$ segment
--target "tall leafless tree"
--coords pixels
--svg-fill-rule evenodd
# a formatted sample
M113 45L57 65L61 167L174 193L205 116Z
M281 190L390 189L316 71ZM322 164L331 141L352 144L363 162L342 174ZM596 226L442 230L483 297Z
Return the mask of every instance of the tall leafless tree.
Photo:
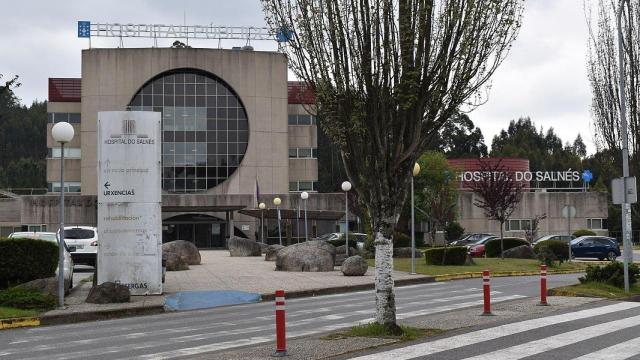
M500 235L501 257L503 259L504 246L503 241L503 232L504 224L509 218L522 198L523 184L515 180L513 172L508 171L502 164L501 161L494 162L483 159L478 159L480 166L480 181L475 181L470 183L470 187L474 193L479 196L474 201L474 205L484 210L486 218L500 222Z
M618 0L596 0L595 6L591 1L586 0L585 4L586 16L589 29L588 75L592 93L592 104L591 108L596 140L598 147L608 149L621 149L620 116L620 94L618 86L619 76L617 30L617 10L620 3L624 3L622 22L624 45L623 49L625 66L628 117L629 147L631 156L637 155L640 150L640 78L640 1L632 0L625 3Z
M318 119L328 136L339 146L347 175L368 211L375 238L376 321L397 332L392 273L392 241L393 231L406 197L413 164L442 125L462 107L479 105L485 99L484 94L488 80L504 59L519 30L523 7L523 0L281 0L262 0L268 25L290 40L280 47L288 56L290 69L315 91Z

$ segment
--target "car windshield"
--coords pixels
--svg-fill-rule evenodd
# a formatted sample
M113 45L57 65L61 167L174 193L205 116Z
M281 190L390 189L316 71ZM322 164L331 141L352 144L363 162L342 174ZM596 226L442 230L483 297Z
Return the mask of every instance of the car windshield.
M579 242L584 238L580 237L575 239L574 239L570 241L570 244L573 245L577 244Z
M64 238L67 239L90 239L94 237L94 232L93 230L77 228L72 228L74 229L65 229L64 232Z

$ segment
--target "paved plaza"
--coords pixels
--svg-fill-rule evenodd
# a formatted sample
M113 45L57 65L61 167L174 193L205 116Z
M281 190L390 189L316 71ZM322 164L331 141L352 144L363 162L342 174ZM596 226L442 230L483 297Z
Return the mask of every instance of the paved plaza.
M271 294L277 289L283 289L287 291L301 291L370 284L374 284L374 269L370 266L365 276L344 276L337 266L333 272L295 272L275 271L275 262L264 260L264 255L259 257L230 257L228 250L200 250L202 260L201 265L191 265L188 271L167 272L164 287L165 294L181 291L196 290L235 290L266 294ZM422 275L412 275L408 273L394 271L394 280L428 278ZM424 259L416 259L416 261L424 261Z

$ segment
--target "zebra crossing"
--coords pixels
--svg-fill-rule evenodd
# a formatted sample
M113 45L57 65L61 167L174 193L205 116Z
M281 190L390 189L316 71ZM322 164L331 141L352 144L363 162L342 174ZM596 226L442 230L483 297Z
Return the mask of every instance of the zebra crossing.
M274 308L271 302L203 310L155 315L114 320L15 330L0 332L0 359L120 359L127 358L150 359L165 359L196 356L200 354L274 342ZM372 290L349 293L287 300L287 335L289 339L322 333L373 321L375 305L375 298ZM474 280L424 284L396 288L398 318L401 319L481 306L482 294L478 281ZM523 278L504 278L497 281L492 294L492 302L497 303L536 295L537 277ZM575 282L575 277L558 275L555 279L558 285Z
M541 359L620 360L635 357L640 358L640 302L620 302L578 311L515 322L460 334L400 348L351 358L355 360L374 360L391 359L398 360L421 359L456 360L494 360Z

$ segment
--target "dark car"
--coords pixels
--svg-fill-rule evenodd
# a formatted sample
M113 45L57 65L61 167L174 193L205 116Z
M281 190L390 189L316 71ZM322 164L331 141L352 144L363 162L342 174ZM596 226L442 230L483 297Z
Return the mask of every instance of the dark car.
M601 236L582 236L571 241L571 249L573 257L582 258L597 258L601 260L607 259L613 261L619 256L621 256L620 248L616 240L613 238Z
M461 239L449 243L449 245L454 246L460 246L469 245L491 236L495 236L494 234L488 233L471 233L473 234L468 234L464 235Z

